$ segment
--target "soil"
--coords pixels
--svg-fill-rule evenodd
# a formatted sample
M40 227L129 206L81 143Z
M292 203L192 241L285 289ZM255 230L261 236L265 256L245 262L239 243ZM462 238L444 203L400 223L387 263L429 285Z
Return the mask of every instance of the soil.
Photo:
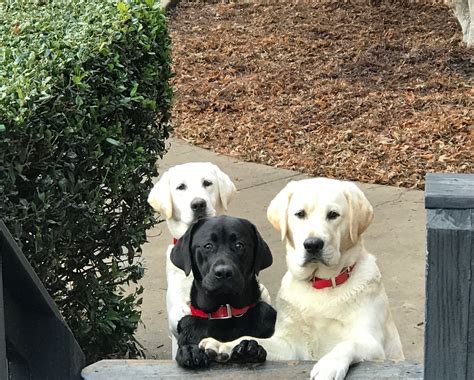
M462 45L460 25L446 5L387 1L357 2L267 1L223 3L181 1L170 17L175 76L174 135L196 145L243 160L296 170L313 175L423 189L425 172L472 172L472 142L474 119L474 50Z

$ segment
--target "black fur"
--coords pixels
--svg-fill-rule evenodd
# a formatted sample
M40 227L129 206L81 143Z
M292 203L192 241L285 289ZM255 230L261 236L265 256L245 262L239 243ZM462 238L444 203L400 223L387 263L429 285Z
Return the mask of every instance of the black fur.
M229 358L215 358L215 353L205 353L197 347L202 338L212 337L221 341L229 341L247 335L264 338L273 335L277 312L269 305L261 300L261 296L256 276L259 272L272 264L272 258L270 250L254 225L247 220L226 216L199 219L177 243L171 254L171 259L174 264L188 274L192 270L194 277L191 293L191 305L207 313L215 312L221 305L227 304L239 308L256 303L256 306L248 310L242 317L226 319L208 319L191 316L187 316L181 319L178 325L178 343L179 347L176 359L179 365L190 368L208 367L210 359L225 360ZM254 341L243 341L233 352L231 360L241 362L254 362L265 361L266 351ZM228 274L224 279L221 275L221 268L224 268L222 273Z

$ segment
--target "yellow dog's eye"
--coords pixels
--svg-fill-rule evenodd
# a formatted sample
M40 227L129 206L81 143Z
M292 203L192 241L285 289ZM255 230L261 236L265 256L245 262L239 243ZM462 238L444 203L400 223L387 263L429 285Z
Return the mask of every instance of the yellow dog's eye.
M180 190L185 190L187 188L185 184L183 183L181 184L175 189Z
M294 215L299 218L301 219L305 218L306 214L305 210L301 210L297 212Z
M208 187L212 185L214 183L208 180L204 180L202 184L203 184L203 187Z
M340 215L340 214L334 211L330 211L329 213L328 211L327 218L329 220L333 220L339 217Z

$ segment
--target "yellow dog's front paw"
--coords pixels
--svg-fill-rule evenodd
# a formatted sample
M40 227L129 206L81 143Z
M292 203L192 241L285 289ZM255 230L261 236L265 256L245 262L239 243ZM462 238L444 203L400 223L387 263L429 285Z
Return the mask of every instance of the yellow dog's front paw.
M344 380L348 370L348 365L342 360L326 355L319 360L312 369L310 377L311 380Z
M206 353L210 360L213 360L217 362L226 362L230 359L233 346L229 345L230 344L223 343L213 338L205 338L199 343L199 347Z

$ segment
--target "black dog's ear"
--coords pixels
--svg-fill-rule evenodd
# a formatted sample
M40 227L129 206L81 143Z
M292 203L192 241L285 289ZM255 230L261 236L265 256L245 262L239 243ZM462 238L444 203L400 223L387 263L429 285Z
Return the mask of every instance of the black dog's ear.
M189 227L185 233L176 243L172 250L170 257L171 261L175 266L179 268L185 272L187 277L191 271L192 267L192 253L191 248L192 240L192 236L198 225L202 224L202 220L200 220Z
M272 265L273 261L272 255L270 249L266 243L257 229L255 225L251 224L254 230L256 243L255 250L255 263L254 265L255 269L255 273L258 275L260 271Z
M170 258L172 263L177 267L184 271L187 277L191 270L192 265L191 252L191 231L194 226L190 226L186 232L176 243L173 248L171 252Z

